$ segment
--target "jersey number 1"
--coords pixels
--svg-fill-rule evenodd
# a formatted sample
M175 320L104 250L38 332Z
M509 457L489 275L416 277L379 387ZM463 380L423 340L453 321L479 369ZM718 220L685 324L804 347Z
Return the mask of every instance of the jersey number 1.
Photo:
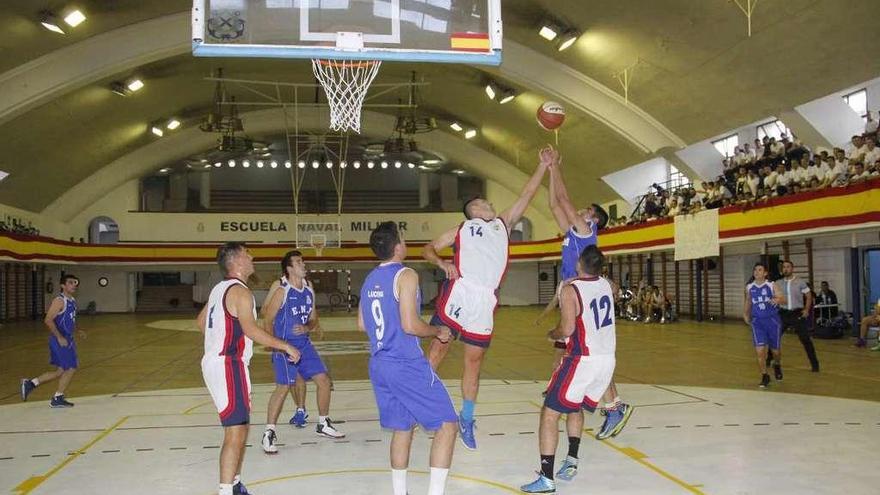
M611 302L610 297L606 295L597 300L598 299L593 299L590 304L593 313L596 330L612 325L613 323L611 316ZM600 326L600 310L604 310L604 317L603 317Z

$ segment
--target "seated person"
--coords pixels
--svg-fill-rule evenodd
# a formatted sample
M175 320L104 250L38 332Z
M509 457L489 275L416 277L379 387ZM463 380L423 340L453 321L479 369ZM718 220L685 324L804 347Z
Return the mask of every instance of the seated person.
M829 308L815 308L814 314L815 312L816 317L824 319L829 318L835 318L838 314L838 299L836 293L830 289L829 283L826 281L822 281L820 285L820 291L816 298L816 306L834 306Z
M880 327L880 300L878 300L874 308L874 311L872 315L868 315L862 318L860 325L860 334L855 345L857 347L866 347L866 340L868 329L871 327ZM880 342L877 345L871 348L872 351L880 351Z

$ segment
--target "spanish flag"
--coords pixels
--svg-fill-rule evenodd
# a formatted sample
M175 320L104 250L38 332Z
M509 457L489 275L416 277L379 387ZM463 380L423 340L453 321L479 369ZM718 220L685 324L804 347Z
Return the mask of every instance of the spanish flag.
M451 49L454 51L479 52L490 52L491 48L488 33L457 32L451 34Z

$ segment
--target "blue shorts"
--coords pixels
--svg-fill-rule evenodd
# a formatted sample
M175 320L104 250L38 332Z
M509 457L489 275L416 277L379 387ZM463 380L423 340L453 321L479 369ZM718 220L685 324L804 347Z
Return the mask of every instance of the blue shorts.
M410 360L402 360L372 357L369 363L369 372L379 413L380 427L398 431L409 431L417 424L427 431L436 431L446 422L456 422L458 418L451 398L445 386L424 357Z
M782 328L781 321L778 317L772 317L768 318L752 318L752 325L753 340L755 347L767 346L771 349L777 350L780 349L781 332Z
M322 361L310 339L299 339L288 342L301 352L301 357L299 363L293 363L287 360L287 355L281 352L273 352L272 357L272 362L275 375L275 383L281 385L292 385L295 381L297 374L301 375L303 379L308 380L315 376L323 373L327 374L327 369Z
M72 336L66 338L69 344L67 347L62 347L54 335L49 337L50 364L64 370L73 369L78 368L78 360L75 342Z

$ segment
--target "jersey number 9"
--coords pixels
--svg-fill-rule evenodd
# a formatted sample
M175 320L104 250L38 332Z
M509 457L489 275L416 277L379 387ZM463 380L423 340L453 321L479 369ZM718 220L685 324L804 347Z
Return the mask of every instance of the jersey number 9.
M385 328L384 316L383 315L380 300L374 299L371 305L371 311L374 321L376 325L375 332L377 340L381 341L384 336Z

